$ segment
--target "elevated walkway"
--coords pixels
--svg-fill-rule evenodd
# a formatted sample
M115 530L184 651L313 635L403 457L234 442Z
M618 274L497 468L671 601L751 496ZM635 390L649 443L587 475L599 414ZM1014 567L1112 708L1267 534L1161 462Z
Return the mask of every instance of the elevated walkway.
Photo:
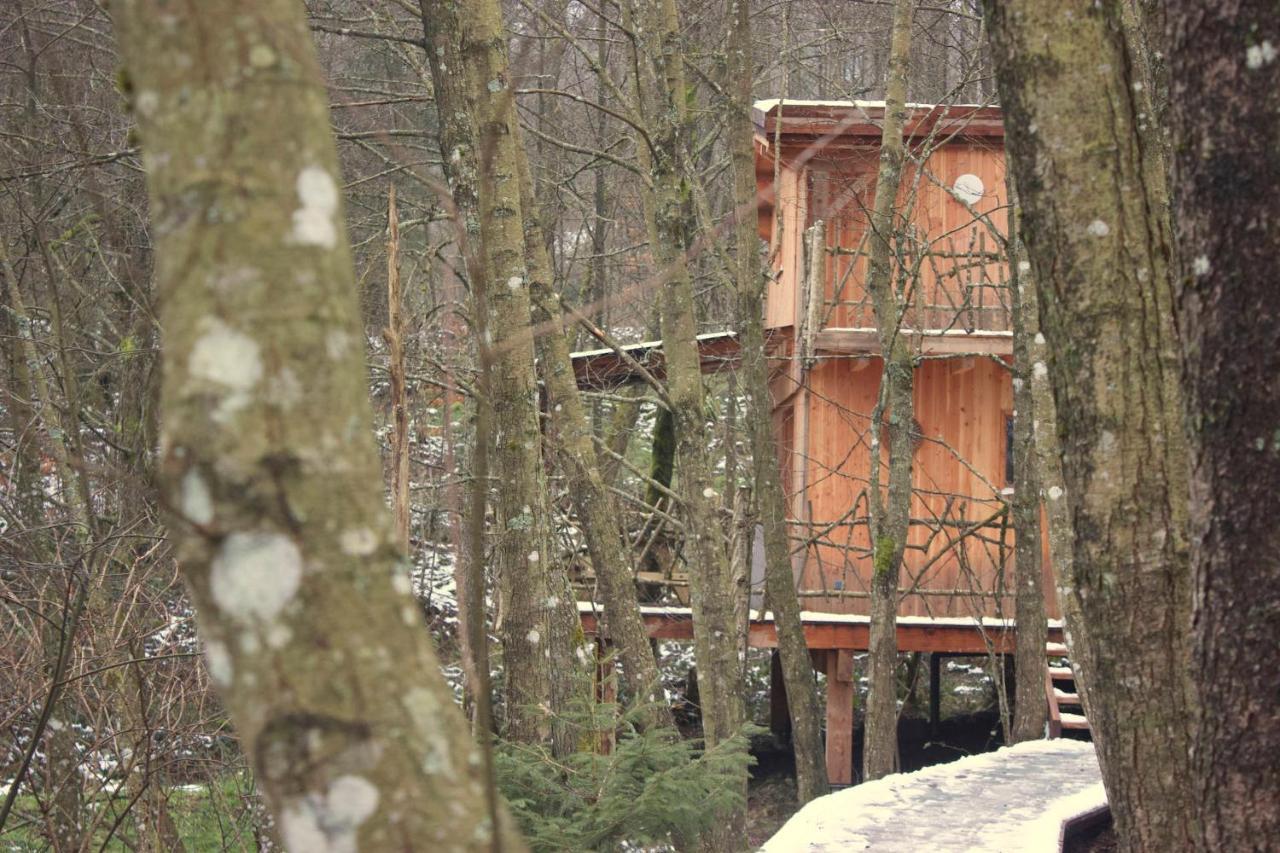
M1045 740L1030 742L866 783L815 800L796 813L761 849L761 853L815 853L872 850L878 853L1058 853L1068 830L1105 819L1109 812L1092 743L1069 740Z

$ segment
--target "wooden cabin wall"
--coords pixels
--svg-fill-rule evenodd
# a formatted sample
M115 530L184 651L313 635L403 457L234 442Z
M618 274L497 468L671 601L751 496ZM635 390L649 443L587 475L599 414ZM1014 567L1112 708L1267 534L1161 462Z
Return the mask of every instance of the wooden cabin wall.
M912 516L951 524L913 525L902 585L926 591L905 598L899 612L903 615L935 616L1012 615L1013 531L999 519L964 539L961 547L951 547L966 526L993 516L1000 507L1000 491L1009 487L1006 466L1006 419L1013 408L1010 372L994 359L981 357L928 360L917 370L915 402L919 430L914 459ZM866 502L869 479L869 427L881 377L878 358L825 358L809 374L807 458L797 458L807 441L795 432L800 419L791 413L805 398L794 395L785 416L784 480L793 493L807 483L803 497L796 493L792 506L799 537L821 536L798 561L801 592L826 591L828 596L805 595L804 609L867 614L871 564ZM1058 613L1047 561L1044 582L1049 613ZM1007 591L998 607L991 595L998 586ZM1000 579L1002 559L1006 576Z
M782 271L769 286L766 295L765 328L770 329L793 326L796 318L797 283L803 274L804 261L803 250L803 233L807 225L808 194L803 172L784 163L780 174L773 214L774 218L781 217L777 229L778 245L770 245L773 268Z
M1002 292L1008 271L997 259L999 247L989 228L947 191L959 176L970 173L981 178L986 192L972 207L1003 234L1008 230L1003 152L985 142L962 141L944 145L931 152L922 170L908 165L901 184L899 209L909 210L914 234L907 261L919 267L918 285L923 314L910 314L907 323L914 328L1006 331L1010 326L1007 298ZM866 250L868 212L873 202L879 148L873 146L829 148L809 163L806 170L809 189L808 222L824 220L828 246L850 251ZM827 263L825 326L836 328L875 328L873 309L865 291L866 256L836 255ZM962 312L967 293L969 308Z

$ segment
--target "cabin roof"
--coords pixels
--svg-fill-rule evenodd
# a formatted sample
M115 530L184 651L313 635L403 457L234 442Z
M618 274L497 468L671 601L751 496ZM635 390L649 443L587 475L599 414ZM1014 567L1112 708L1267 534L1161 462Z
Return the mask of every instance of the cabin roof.
M808 100L771 98L755 102L752 109L753 123L768 145L777 132L790 139L819 137L834 138L880 137L885 108L885 101L843 100ZM906 136L923 136L932 133L942 133L969 137L1002 138L1004 134L1002 110L996 106L973 104L931 104L909 103L905 130Z

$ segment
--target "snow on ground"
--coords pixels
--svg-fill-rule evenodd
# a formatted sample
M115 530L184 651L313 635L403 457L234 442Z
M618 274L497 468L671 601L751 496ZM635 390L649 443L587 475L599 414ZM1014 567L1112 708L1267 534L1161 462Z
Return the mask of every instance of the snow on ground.
M1064 820L1105 807L1106 800L1092 743L1062 739L1035 741L856 786L810 802L761 848L761 853L819 853L823 851L875 850L879 853L914 853L931 850L940 853L1057 853Z

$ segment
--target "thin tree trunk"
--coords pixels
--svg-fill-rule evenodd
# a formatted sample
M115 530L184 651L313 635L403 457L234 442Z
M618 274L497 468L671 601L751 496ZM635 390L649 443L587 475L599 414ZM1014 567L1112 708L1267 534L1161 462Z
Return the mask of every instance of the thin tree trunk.
M467 728L443 680L395 544L370 425L361 330L327 101L302 7L286 0L214 0L175 11L157 0L114 4L113 15L136 105L157 239L157 284L166 339L161 476L174 539L197 610L209 668L289 849L426 849L447 840L463 850L522 846L480 769Z
M1074 567L1064 594L1074 599L1065 609L1084 700L1123 850L1181 850L1191 845L1192 808L1186 784L1189 716L1185 633L1189 611L1186 462L1170 290L1172 249L1165 209L1165 182L1158 143L1139 131L1150 112L1116 8L1107 4L1084 11L1023 0L987 0L987 17L1007 131L1006 141L1022 204L1022 234L1039 287L1041 327L1049 345L1048 373L1054 393L1066 491L1048 497L1067 501L1074 529Z
M445 0L420 0L420 10L439 121L438 142L453 204L454 236L462 256L470 297L471 324L475 336L478 365L473 438L472 481L468 497L466 562L458 599L463 662L471 700L475 703L475 721L486 766L491 766L492 700L489 685L489 635L486 617L486 564L485 530L490 487L490 452L492 447L494 414L491 395L492 352L483 251L479 234L475 137L475 130L467 100L468 94L459 45L458 3Z
M41 784L50 802L45 817L47 839L56 851L78 851L83 843L83 789L72 721L75 711L56 683L77 640L80 618L73 618L66 589L83 581L75 577L75 545L70 546L71 555L38 533L47 523L44 489L37 484L41 477L39 454L19 450L15 452L15 476L20 487L18 504L33 545L47 546L49 561L62 560L65 569L39 587L43 592L38 598L58 611L58 615L42 623L41 639L45 672L50 681L54 713L47 731ZM0 228L0 273L6 281L7 313L16 327L16 345L11 362L15 383L9 388L16 436L23 434L15 428L21 423L23 431L39 431L53 455L62 500L74 531L69 541L82 544L90 534L92 520L83 479L74 473L63 437L65 430L52 397L30 318Z
M387 279L388 283L388 324L384 332L384 338L387 344L392 419L391 457L392 479L392 504L395 536L402 551L409 554L411 509L410 504L409 431L404 346L404 327L399 262L399 223L394 184L388 189Z
M634 580L626 557L616 504L600 476L589 419L577 387L557 293L553 289L552 270L535 203L527 159L516 132L515 105L507 98L511 133L492 137L492 157L500 156L514 168L520 197L521 252L526 268L529 297L540 325L551 327L541 338L544 358L543 376L548 390L548 419L561 442L563 466L604 599L605 625L622 658L623 679L634 696L653 701L659 674L636 601ZM584 644L568 580L549 586L548 609L561 611L549 639L563 648L553 650L554 661L574 661ZM669 710L655 703L648 717L653 724L670 724ZM570 676L573 667L562 662L556 666L556 676ZM567 699L573 688L568 682L553 686ZM448 55L436 53L432 61L444 64ZM441 100L442 112L453 109L447 100ZM558 627L572 620L566 632Z
M1024 276L1017 263L1019 251L1012 256L1011 305L1013 325L1013 437L1014 490L1012 511L1015 540L1015 618L1017 629L1015 655L1014 717L1009 742L1016 743L1044 736L1047 713L1045 681L1047 626L1042 576L1041 497L1035 441L1036 400L1033 387L1032 346L1039 325L1031 320L1031 313L1038 309L1029 269ZM1015 223L1009 236L1009 245L1019 246Z
M870 221L869 259L866 289L872 300L880 340L883 365L880 393L870 427L870 500L873 555L868 666L869 687L864 738L864 778L873 780L894 772L897 764L897 644L896 625L900 569L908 533L912 490L914 357L900 323L902 311L893 283L892 248L897 227L896 206L905 148L903 137L914 0L895 0L879 166ZM882 492L880 438L882 417L888 412L888 489Z
M620 522L622 515L603 478L593 438L590 417L580 395L570 353L570 336L564 325L559 296L555 291L541 228L526 215L526 246L536 318L548 330L544 337L544 376L550 404L550 420L559 443L561 469L565 472L565 486L572 499L603 600L605 630L618 652L622 668L622 681L632 697L648 704L644 717L650 725L673 726L672 716L660 688L660 676L639 606L631 567ZM531 205L533 188L527 172L527 162L521 161L522 200Z
M750 116L753 71L750 3L745 0L729 0L730 43L728 47L733 98L731 119L736 271L742 382L750 442L757 511L764 536L766 597L777 627L779 654L791 722L798 800L802 804L829 792L822 736L822 713L810 654L806 643L792 570L785 498L779 473L779 459L773 433L772 404L763 327L763 298L767 280L762 269L757 218L757 192L753 136L755 131Z
M1176 153L1175 206L1182 265L1176 303L1192 455L1193 670L1200 688L1192 755L1193 800L1196 806L1198 849L1207 851L1262 849L1280 841L1280 724L1276 687L1280 680L1280 352L1280 305L1275 281L1280 259L1280 61L1276 3L1255 0L1209 5L1176 0L1168 5L1173 149Z

